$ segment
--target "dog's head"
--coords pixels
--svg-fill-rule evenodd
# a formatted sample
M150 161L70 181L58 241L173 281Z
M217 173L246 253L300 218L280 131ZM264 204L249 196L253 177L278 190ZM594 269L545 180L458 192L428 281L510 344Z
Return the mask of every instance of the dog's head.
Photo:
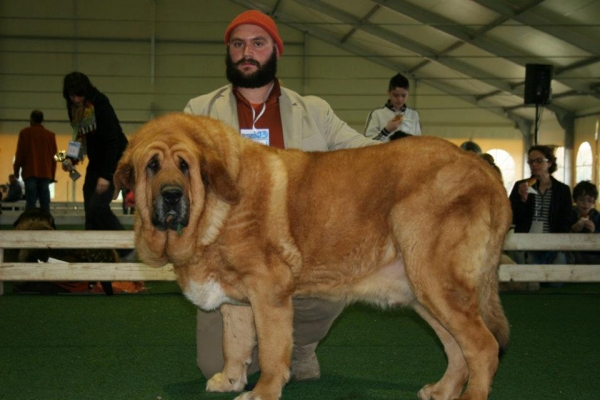
M209 231L214 228L215 207L220 210L239 201L240 193L234 181L238 167L235 155L235 142L231 136L231 128L220 122L209 118L173 113L151 121L145 125L134 135L120 161L115 176L116 195L123 186L134 191L136 200L136 246L142 260L153 265L161 265L167 262L183 262L191 257L197 245L208 240Z

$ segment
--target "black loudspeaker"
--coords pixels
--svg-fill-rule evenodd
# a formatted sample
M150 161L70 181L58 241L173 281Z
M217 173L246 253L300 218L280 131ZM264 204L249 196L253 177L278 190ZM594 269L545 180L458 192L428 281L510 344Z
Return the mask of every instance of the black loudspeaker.
M472 141L466 141L468 142L463 142L460 146L462 149L468 151L473 152L477 154L481 154L482 150L480 146L476 143Z
M526 71L524 95L524 104L539 104L537 105L549 104L551 100L551 83L553 76L553 65L537 64L526 64Z

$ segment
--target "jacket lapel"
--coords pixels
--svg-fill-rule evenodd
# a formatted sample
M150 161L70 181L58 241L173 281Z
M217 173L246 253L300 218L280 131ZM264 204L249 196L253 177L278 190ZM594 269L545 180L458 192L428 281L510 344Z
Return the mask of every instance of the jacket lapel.
M223 121L227 121L228 124L232 126L235 130L240 131L237 110L237 105L235 96L232 89L230 84L229 87L221 93L220 97L215 100L215 105L211 113L211 117Z
M302 111L292 100L284 88L281 88L280 105L280 110L285 148L291 148L302 149L302 143L303 135L295 133L298 131L303 132L303 124Z

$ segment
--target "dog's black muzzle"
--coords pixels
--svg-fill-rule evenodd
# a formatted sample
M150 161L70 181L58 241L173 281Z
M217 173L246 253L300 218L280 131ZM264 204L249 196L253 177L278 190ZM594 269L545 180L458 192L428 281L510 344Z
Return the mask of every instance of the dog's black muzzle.
M154 199L154 213L152 221L153 225L160 230L164 230L168 229L180 231L182 227L188 226L189 218L189 201L181 187L177 185L164 185L160 191L160 195Z

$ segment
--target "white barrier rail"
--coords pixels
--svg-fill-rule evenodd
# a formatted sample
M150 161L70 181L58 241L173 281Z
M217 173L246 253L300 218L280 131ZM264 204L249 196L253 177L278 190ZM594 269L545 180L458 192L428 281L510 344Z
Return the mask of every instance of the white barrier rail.
M70 201L63 202L59 201L51 201L50 206L51 213L57 210L84 210L84 202ZM19 200L14 202L2 202L1 206L3 210L8 210L21 211L25 210L26 202L25 200ZM111 209L116 210L122 209L122 200L113 200L110 205Z
M51 202L50 206L50 210L57 226L66 225L79 225L83 226L85 223L85 214L83 202ZM13 224L23 212L25 208L25 200L9 203L2 203L2 209L0 215L0 226L7 227L12 227ZM132 225L134 216L131 214L123 214L121 202L112 201L110 205L111 209L123 225Z
M72 225L73 226L85 226L85 215L83 210L54 210L52 213L56 226ZM0 217L0 227L8 227L12 228L13 224L21 214L21 211L5 211L5 209ZM133 225L134 215L128 214L124 215L117 211L113 211L122 225Z
M134 233L129 231L0 231L0 282L5 281L57 281L61 280L82 281L138 280L145 281L171 281L176 280L172 264L158 268L150 267L142 263L20 263L4 262L4 249L39 248L57 249L63 248L110 249L131 249L134 245ZM600 282L600 265L537 265L501 264L499 272L500 281L531 282ZM600 234L509 234L506 239L504 249L520 251L527 250L600 251ZM3 287L0 283L0 295Z

